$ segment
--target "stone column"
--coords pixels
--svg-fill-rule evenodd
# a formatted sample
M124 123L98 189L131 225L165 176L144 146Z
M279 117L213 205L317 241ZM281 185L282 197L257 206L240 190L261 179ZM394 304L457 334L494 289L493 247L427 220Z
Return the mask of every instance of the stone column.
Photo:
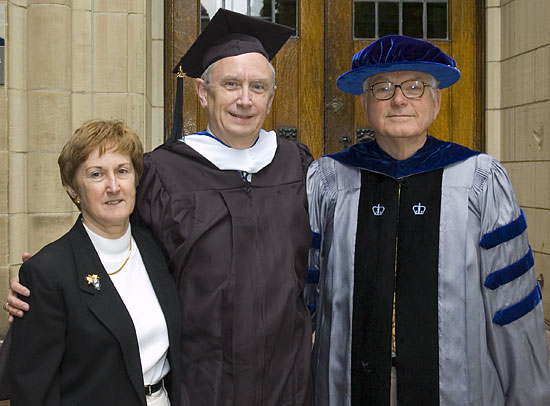
M488 78L487 83L488 89L487 144L489 152L497 153L508 171L520 203L527 217L529 239L535 258L535 271L540 280L544 280L542 291L547 327L550 326L550 52L550 2L526 0L491 0L487 2Z
M44 245L66 232L72 223L72 204L66 196L61 184L57 164L58 155L63 145L71 134L72 100L71 101L73 64L72 55L72 0L45 1L28 0L27 11L27 54L26 71L27 107L27 125L25 158L26 164L26 211L28 222L27 250L32 253L36 252ZM20 262L21 252L18 247L11 252L11 264ZM14 180L9 189L15 190L23 186Z
M8 145L7 116L8 118L7 103L7 88L3 83L0 87L0 185L0 288L0 297L5 297L8 277L9 273L8 258L9 251L7 242L9 225L8 218L8 164L9 160ZM6 15L7 17L7 1L0 0L0 37L5 51L5 43L7 36ZM6 62L5 58L0 62L3 66L0 71L6 71ZM0 333L4 331L5 327L5 322L0 324ZM5 81L5 74L3 80Z
M69 230L79 213L62 188L56 160L63 144L84 121L93 118L120 119L135 129L148 151L163 141L163 0L0 0L0 11L6 9L6 80L4 86L0 85L0 305L7 295L9 277L17 274L24 250L34 253ZM7 327L6 318L0 316L0 340Z

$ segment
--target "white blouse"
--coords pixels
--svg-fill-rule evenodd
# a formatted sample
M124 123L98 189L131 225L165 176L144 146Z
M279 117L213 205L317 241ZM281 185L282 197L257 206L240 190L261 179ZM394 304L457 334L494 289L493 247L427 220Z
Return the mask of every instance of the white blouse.
M130 225L124 235L117 239L109 239L99 236L84 225L105 269L109 273L116 272L129 257L128 261L120 271L110 277L125 305L132 319L137 336L143 375L145 385L155 384L163 378L170 370L167 354L169 343L167 325L161 308L148 275L137 245L131 236L131 229ZM132 238L131 252L128 258L130 242Z

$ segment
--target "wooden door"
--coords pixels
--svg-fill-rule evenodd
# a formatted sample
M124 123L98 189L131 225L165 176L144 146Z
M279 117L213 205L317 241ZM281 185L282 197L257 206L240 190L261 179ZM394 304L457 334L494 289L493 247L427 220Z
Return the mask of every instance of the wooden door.
M296 36L288 41L273 61L277 74L277 90L272 112L267 118L263 128L277 130L280 135L290 138L295 138L308 145L315 157L340 150L353 143L360 141L370 134L369 125L360 106L358 97L345 94L336 88L336 78L342 73L350 69L352 55L373 41L354 39L354 0L298 0L297 13L298 19ZM462 75L461 80L451 88L443 90L442 108L438 118L429 133L441 139L453 141L477 149L483 149L483 58L481 17L483 12L482 2L471 0L448 0L448 39L433 42L456 60ZM198 35L200 27L200 0L165 0L165 132L169 134L172 123L176 79L171 70ZM187 77L184 82L184 132L188 134L206 128L206 119L194 93L193 80Z

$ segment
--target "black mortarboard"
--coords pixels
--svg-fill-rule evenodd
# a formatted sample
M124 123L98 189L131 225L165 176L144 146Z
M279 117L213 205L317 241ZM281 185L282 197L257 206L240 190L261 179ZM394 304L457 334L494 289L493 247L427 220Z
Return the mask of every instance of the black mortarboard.
M174 120L171 134L166 143L171 144L181 136L182 130L183 77L182 72L191 77L199 78L208 66L222 58L254 52L262 54L270 61L295 31L289 27L267 21L260 18L245 15L228 10L220 8L208 24L176 66L172 72L178 74L176 97L174 112Z
M263 54L270 61L294 32L293 28L270 22L260 18L245 15L228 10L220 8L174 69L173 73L178 73L180 65L187 76L199 78L205 69L214 62L223 58L247 53L256 52Z

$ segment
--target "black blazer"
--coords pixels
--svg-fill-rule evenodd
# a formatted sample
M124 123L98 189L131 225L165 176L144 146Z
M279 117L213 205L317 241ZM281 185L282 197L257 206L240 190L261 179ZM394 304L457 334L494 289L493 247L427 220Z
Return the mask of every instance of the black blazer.
M22 298L30 304L30 310L22 319L14 320L9 358L9 372L11 380L11 405L39 406L60 405L83 406L146 405L141 364L136 334L130 315L104 268L79 218L71 230L58 240L48 245L21 266L20 282L31 289L31 298ZM177 292L163 255L149 231L133 224L132 231L167 323L170 343L169 360L172 369L171 380L175 383L169 392L172 405L179 405L179 378L178 351L180 339L179 305ZM87 282L87 275L99 275L100 291Z

